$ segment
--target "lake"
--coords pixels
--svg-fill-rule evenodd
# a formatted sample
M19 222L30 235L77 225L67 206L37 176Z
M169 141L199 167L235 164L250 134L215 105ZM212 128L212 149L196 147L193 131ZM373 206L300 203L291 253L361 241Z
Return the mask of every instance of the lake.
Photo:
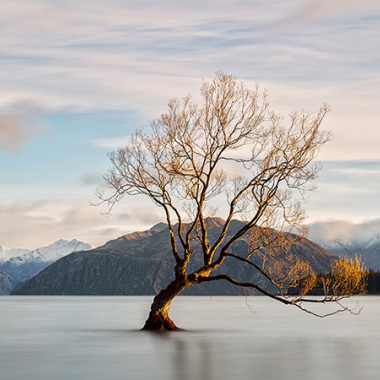
M352 305L357 302L364 307L359 317L345 313L321 319L263 297L177 297L173 303L170 315L177 325L188 331L164 333L139 332L147 316L152 297L65 297L2 296L0 300L0 380L85 380L90 379L119 380L192 380L257 379L261 380L288 379L318 380L353 379L377 380L380 376L380 296L365 296L352 298L345 303ZM326 305L322 310L330 310L331 305Z

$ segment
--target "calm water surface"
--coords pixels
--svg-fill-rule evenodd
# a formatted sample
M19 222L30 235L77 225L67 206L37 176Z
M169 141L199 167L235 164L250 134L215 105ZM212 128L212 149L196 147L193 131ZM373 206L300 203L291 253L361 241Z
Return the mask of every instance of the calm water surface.
M22 297L2 296L0 300L0 380L79 380L94 379L115 380L124 379L189 380L302 379L351 379L376 380L380 378L380 297L365 296L351 299L349 303L354 305L357 300L364 308L359 317L344 313L322 320L263 297L177 297L172 307L171 315L173 320L188 331L162 334L138 331L145 321L152 297Z

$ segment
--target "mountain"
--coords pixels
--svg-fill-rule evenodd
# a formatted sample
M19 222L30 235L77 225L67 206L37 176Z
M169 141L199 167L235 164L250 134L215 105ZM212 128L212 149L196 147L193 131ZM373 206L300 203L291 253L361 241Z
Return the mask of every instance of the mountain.
M18 266L23 265L30 262L39 263L51 263L72 252L80 250L87 250L91 248L91 246L87 244L74 239L70 241L64 240L61 239L45 247L39 248L33 251L24 254L19 256L10 258L8 262L13 266Z
M9 294L17 283L18 282L6 273L2 271L0 271L0 295L2 295Z
M13 257L23 255L28 253L31 252L30 250L26 249L11 249L0 246L0 264L1 264L7 261Z
M74 239L73 241L60 240L45 247L39 248L33 251L23 250L12 250L12 254L19 252L22 254L18 256L9 258L8 260L0 264L0 271L8 276L0 277L0 294L8 294L9 292L1 292L1 288L8 289L10 283L12 286L10 290L18 283L29 279L34 276L49 265L59 259L73 252L78 251L87 250L91 248L90 245L81 242Z
M173 279L173 271L175 263L171 253L170 237L168 227L162 223L147 231L131 233L110 241L103 246L87 251L75 252L60 259L20 286L11 294L41 295L152 295L157 293ZM316 272L329 271L331 262L336 257L321 247L307 239L302 239L292 245L290 253L296 256L308 261ZM236 261L236 259L227 258L224 262L214 273L227 273L242 281L254 281L268 288L266 281L258 272L252 271L252 267ZM186 288L183 293L196 295L217 294L231 295L244 294L244 290L223 281L214 281ZM224 221L218 218L207 220L209 237L211 241L215 240L222 230ZM233 251L240 255L247 254L249 247L249 236L240 238L233 246ZM189 264L189 270L196 268L203 259L197 246ZM231 222L227 237L236 233L244 223L236 220ZM276 230L271 233L277 234Z
M326 241L322 240L318 241L320 245L334 254L338 256L346 255L353 258L357 255L361 257L365 264L368 269L372 269L376 271L380 270L380 234L379 234L369 239L363 240L365 239L357 240L356 239L348 240L338 239L330 241Z

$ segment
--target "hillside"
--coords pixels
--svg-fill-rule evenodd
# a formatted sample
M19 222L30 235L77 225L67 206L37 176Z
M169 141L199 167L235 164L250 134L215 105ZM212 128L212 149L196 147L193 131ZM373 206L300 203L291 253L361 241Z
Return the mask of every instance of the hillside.
M173 278L174 260L171 253L169 233L166 225L161 223L149 230L125 235L109 242L103 246L87 251L73 253L59 260L15 290L12 294L45 295L153 295L168 284ZM316 244L306 239L302 239L292 246L290 253L309 261L316 272L329 271L331 261L335 256ZM243 265L228 257L219 269L213 273L227 273L242 281L254 281L264 286L269 286L258 272L252 271L252 267ZM231 295L244 294L244 290L222 281L202 284L187 288L183 293L196 295L217 294ZM208 221L209 236L212 241L220 234L223 224L221 219L215 218ZM242 255L246 253L249 247L249 237L243 237L234 244L233 252ZM189 264L189 270L196 267L203 258L198 247ZM242 221L232 221L228 234L232 235L242 227Z
M0 271L0 295L5 295L10 293L16 284L18 282L10 276L6 273L2 271Z

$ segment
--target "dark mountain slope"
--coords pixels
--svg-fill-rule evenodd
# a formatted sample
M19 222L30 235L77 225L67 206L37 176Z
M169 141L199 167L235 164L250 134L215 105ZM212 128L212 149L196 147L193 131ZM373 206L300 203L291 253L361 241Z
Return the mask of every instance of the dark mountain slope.
M6 273L0 270L0 295L5 295L9 294L12 289L13 289L17 282L13 277Z
M162 223L147 231L129 234L109 242L104 246L88 251L73 253L59 260L50 266L15 290L13 294L90 295L150 295L155 294L172 280L174 275L174 260L171 253L169 233L166 226ZM290 253L310 262L315 272L329 271L331 261L336 257L316 244L306 239L302 239L292 246ZM228 257L223 264L214 273L226 273L241 281L254 281L265 287L269 286L259 273L252 270L252 267ZM182 294L227 294L231 295L244 294L244 290L223 281L217 281L189 287ZM215 239L221 231L223 220L215 218L208 220L209 236L211 241ZM241 239L235 243L233 251L240 255L246 254L249 247L249 237ZM189 271L199 266L203 259L198 248L189 265ZM242 222L234 220L229 229L229 235L233 234L241 228ZM258 264L260 259L254 259Z

